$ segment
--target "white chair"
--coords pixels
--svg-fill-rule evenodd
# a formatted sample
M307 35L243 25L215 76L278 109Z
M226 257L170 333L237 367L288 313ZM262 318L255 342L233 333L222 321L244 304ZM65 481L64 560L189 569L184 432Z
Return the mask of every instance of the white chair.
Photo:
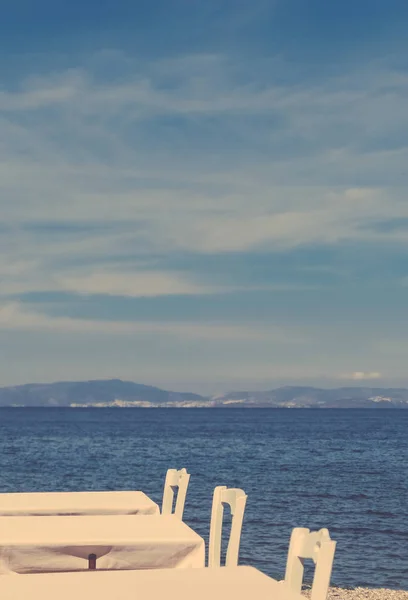
M174 512L175 516L182 520L186 496L190 477L185 468L181 469L182 470L170 469L167 472L164 487L162 506L162 514L165 515L173 514L174 494L177 489L177 495Z
M304 563L305 559L312 559L315 565L315 569L311 593L310 600L326 600L329 587L332 568L336 545L335 541L331 540L328 529L320 529L319 531L313 532L306 528L294 528L290 540L284 583L294 592L300 594L303 580L304 568Z
M229 540L226 555L225 566L230 567L237 566L242 526L247 497L243 490L231 488L229 489L225 486L219 486L214 489L211 518L209 542L208 567L220 567L221 559L221 546L224 505L228 504L231 510L232 520Z

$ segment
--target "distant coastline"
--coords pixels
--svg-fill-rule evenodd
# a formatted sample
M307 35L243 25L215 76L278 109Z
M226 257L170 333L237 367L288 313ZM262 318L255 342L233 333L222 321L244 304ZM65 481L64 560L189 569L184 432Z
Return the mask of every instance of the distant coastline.
M237 391L211 396L205 396L193 393L168 391L155 387L117 379L74 382L60 382L40 384L28 384L0 388L0 407L21 408L47 407L80 408L201 408L209 409L228 408L239 408L330 409L339 408L354 409L358 408L379 409L408 409L408 388L345 387L329 389L301 386L287 386L265 391Z

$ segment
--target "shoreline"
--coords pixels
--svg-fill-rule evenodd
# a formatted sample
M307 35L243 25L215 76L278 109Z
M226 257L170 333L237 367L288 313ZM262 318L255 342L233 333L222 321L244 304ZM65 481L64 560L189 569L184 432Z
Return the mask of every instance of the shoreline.
M327 597L327 600L408 600L408 591L404 590L397 590L381 588L365 588L359 587L352 589L347 589L335 587L330 587ZM306 598L310 598L311 591L310 589L303 592Z

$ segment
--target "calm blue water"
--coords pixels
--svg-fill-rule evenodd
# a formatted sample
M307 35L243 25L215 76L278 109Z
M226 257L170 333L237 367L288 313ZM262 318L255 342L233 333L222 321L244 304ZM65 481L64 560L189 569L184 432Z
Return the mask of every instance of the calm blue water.
M241 562L254 565L274 577L283 577L289 535L294 526L327 527L338 543L333 574L332 583L342 586L379 586L408 589L408 411L390 410L227 410L173 409L161 410L126 409L0 409L0 491L95 490L141 489L160 503L165 472L170 467L186 467L192 475L185 510L185 521L206 538L208 534L212 490L217 485L241 487L249 494L241 544Z

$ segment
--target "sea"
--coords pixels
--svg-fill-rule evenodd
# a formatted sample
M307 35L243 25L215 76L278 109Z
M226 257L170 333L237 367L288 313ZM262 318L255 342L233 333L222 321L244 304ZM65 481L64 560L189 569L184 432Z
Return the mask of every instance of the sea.
M293 527L328 528L337 545L331 585L350 588L357 586L408 589L408 410L276 409L124 409L2 408L0 412L0 492L94 490L142 490L160 504L166 469L186 467L191 476L183 519L208 541L212 490L218 485L243 488L248 496L241 541L240 563L252 565L275 578L283 578L290 534ZM309 568L306 572L306 581L312 576Z

